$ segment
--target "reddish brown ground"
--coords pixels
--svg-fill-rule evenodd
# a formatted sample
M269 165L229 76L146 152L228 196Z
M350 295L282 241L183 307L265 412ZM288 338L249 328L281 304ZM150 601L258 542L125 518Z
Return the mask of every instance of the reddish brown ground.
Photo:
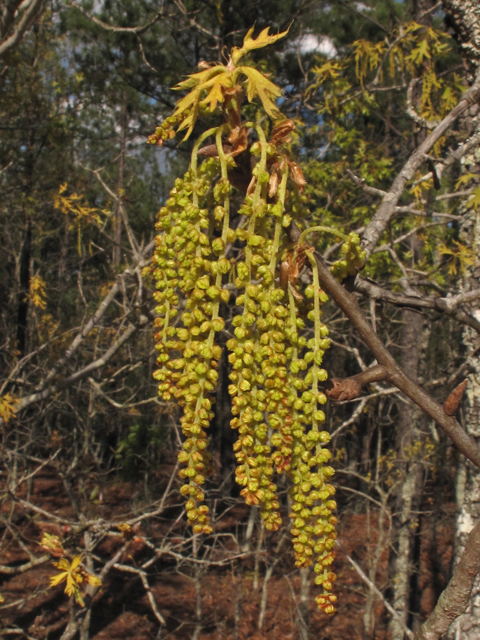
M221 567L211 567L202 577L202 629L199 640L216 640L231 638L250 640L299 638L296 599L300 589L300 578L293 565L290 552L286 552L277 564L268 586L268 604L263 632L257 630L265 564L260 563L259 588L254 590L254 562L252 557ZM188 564L178 567L174 558L163 556L149 569L149 582L159 610L167 623L161 634L139 577L113 570L92 605L91 636L94 640L117 640L121 639L150 640L156 638L186 640L193 637L195 626L195 587ZM335 569L338 575L336 590L339 596L338 612L332 619L316 609L314 599L316 586L312 586L309 613L311 637L320 640L362 640L364 611L367 588L345 557L347 552L366 569L378 533L369 527L367 515L343 512L339 538L342 548L338 553ZM31 638L55 640L60 637L68 617L69 603L61 587L49 589L49 577L57 572L49 561L27 572L11 576L0 573L0 590L6 601L0 607L0 637L3 627L25 629ZM451 517L445 517L443 525L437 525L435 539L431 521L425 518L422 524L419 582L421 618L429 613L448 578L453 534ZM29 548L39 557L42 553L37 544L45 531L63 535L62 527L51 523L40 513L34 514L16 504L13 530L21 532ZM46 473L36 480L32 503L60 517L72 517L72 510L58 480ZM107 520L118 514L131 513L137 497L135 487L127 483L116 483L104 490L102 504L90 507L91 512ZM180 511L176 508L164 518L137 532L138 540L133 542L123 563L137 566L149 557L150 552L140 538L147 533L157 544ZM27 552L16 542L7 543L12 535L5 528L0 533L0 565L14 567L28 561ZM217 531L235 533L241 520L244 524L248 514L242 505L229 512L217 527ZM382 603L377 601L375 639L386 640L386 617ZM119 537L106 539L96 551L106 561L123 541ZM387 551L382 556L376 582L380 589L386 587ZM2 517L6 518L11 505L4 502ZM235 544L227 541L225 547L235 554ZM278 538L270 541L269 550L275 546ZM270 551L268 561L275 559ZM238 622L235 626L235 610Z

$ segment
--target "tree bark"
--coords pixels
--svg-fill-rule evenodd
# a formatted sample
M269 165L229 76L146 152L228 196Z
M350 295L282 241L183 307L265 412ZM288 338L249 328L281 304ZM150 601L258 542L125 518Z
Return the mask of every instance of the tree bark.
M417 532L417 523L411 512L417 511L420 501L422 470L419 455L411 452L415 451L414 442L422 438L418 425L422 415L417 407L411 404L401 407L397 425L397 454L400 460L398 467L401 477L393 522L393 553L390 564L393 597L392 604L399 617L390 620L390 629L392 640L403 640L405 627L409 624L410 600L410 583L412 572L412 560L415 536ZM403 315L403 323L401 343L405 345L401 360L403 370L408 371L411 377L417 379L424 324L423 316L413 311L406 310Z
M118 201L115 212L114 227L114 243L112 261L115 268L121 263L122 215L121 209L124 193L124 178L126 147L126 131L128 122L127 107L127 98L125 92L122 97L122 102L120 120L120 146L119 169L117 192Z
M460 45L463 52L465 62L469 70L472 80L476 70L480 65L480 5L477 0L443 0L442 3L446 13L445 21L448 27L452 28L454 37Z
M27 214L27 222L24 240L20 256L19 273L19 296L17 316L17 349L19 357L24 357L26 350L27 326L27 321L29 301L28 298L30 283L30 262L31 258L32 226L29 214Z
M442 0L446 14L445 23L453 29L454 36L461 48L471 81L480 66L480 5L477 0ZM480 520L480 470L470 464L469 460L462 459L457 476L457 499L458 513L454 564L458 567L469 533ZM478 576L473 583L471 598L467 611L451 625L448 635L450 639L459 637L463 640L477 640L480 636L480 580ZM467 431L476 441L480 443L480 363L474 358L474 371L469 375L465 404L465 426ZM470 215L465 215L466 219L461 234L478 257L480 248L480 214L470 209ZM467 355L480 346L480 337L467 326L463 333L463 341ZM467 270L463 283L463 290L479 288L479 269L477 264ZM480 147L475 147L469 155L463 158L462 162L472 173L479 173L480 157ZM476 319L480 319L478 302L471 305L470 311Z

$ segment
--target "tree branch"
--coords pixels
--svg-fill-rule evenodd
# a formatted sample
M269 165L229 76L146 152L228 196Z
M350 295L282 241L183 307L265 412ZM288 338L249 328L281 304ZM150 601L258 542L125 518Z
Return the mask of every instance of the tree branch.
M362 243L367 252L367 257L371 254L382 234L386 229L389 221L395 213L395 208L405 188L407 182L412 179L416 171L435 144L445 133L462 113L473 103L480 99L480 73L478 73L474 83L466 92L458 104L436 127L412 154L395 179L390 189L384 197L382 203L373 218L367 225L362 237Z
M0 57L19 44L24 34L40 12L44 3L44 0L32 0L27 6L19 22L14 31L11 35L0 42Z
M480 523L477 523L468 536L464 551L448 585L442 593L434 610L426 621L415 635L413 640L437 640L446 632L453 621L466 611L474 581L480 570Z
M400 307L405 307L415 309L430 309L435 311L442 312L471 327L480 333L480 322L462 310L458 308L461 304L472 301L480 297L480 290L470 291L456 296L436 297L422 297L409 295L397 292L392 292L381 287L363 278L357 276L355 284L355 290L375 300L379 300L393 304Z
M476 443L466 432L454 417L446 415L441 405L436 402L416 383L406 375L386 348L365 318L354 294L349 293L333 276L321 257L316 254L316 259L320 283L325 290L332 298L349 319L379 364L386 368L387 374L386 379L393 384L415 403L440 426L451 439L458 449L462 453L476 466L480 468L480 449ZM290 240L295 243L300 239L300 231L294 221L289 228Z
M88 12L82 7L75 2L69 0L68 5L76 9L97 25L108 31L120 33L128 33L141 34L148 30L152 26L163 16L163 8L159 11L156 14L152 20L144 25L140 25L136 27L119 27L107 24Z
M20 399L15 407L16 414L31 405L45 399L71 385L75 382L86 377L92 372L104 366L141 326L143 326L149 322L148 317L141 315L137 324L130 324L121 337L116 340L104 355L63 380L38 392L31 394Z
M370 580L357 563L342 549L341 545L337 541L337 544L342 550L346 558L360 577L368 586L383 603L385 607L389 612L399 623L404 628L405 635L412 640L415 640L413 632L405 626L399 615L385 598L384 596L374 583Z
M135 266L132 268L128 267L118 278L105 297L94 314L77 335L62 357L58 360L48 373L36 390L38 392L42 391L55 377L59 371L73 355L85 338L98 323L105 313L110 304L121 289L121 284L122 278L133 273L137 269L146 265L144 261L146 256L153 250L155 242L153 239L139 254Z
M334 378L326 382L325 393L330 400L334 402L340 402L354 399L358 397L364 385L387 379L387 371L382 365L375 365L368 369L348 378Z

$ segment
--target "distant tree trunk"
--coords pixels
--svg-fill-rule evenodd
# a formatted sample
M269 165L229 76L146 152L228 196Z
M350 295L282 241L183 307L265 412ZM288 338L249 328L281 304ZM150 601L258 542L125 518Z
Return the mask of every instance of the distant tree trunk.
M420 458L412 446L416 440L421 439L419 424L421 413L417 407L411 404L401 406L397 426L397 454L400 460L398 467L401 477L392 528L393 552L390 562L390 572L392 587L392 605L405 626L408 626L410 607L410 587L415 534L417 534L418 522L412 512L419 510L422 476L422 468ZM403 326L401 340L404 349L401 360L402 367L413 379L417 378L424 322L423 315L407 309L403 315ZM389 624L392 640L404 640L404 628L399 620L392 618Z
M17 349L20 357L24 357L26 350L27 322L29 300L28 297L30 282L30 269L31 251L32 229L30 216L27 213L27 221L25 235L20 256L19 265L19 296L17 316L17 334L16 338L17 344Z
M299 619L299 634L300 640L309 640L309 615L308 611L310 595L310 586L311 582L310 571L310 567L300 569L301 583L300 595L298 607Z
M69 215L66 213L64 223L63 236L61 239L61 245L58 272L59 287L62 291L66 286L67 266L68 250L69 230L70 222Z
M127 98L124 92L122 102L120 120L120 146L119 169L117 192L118 201L115 212L114 227L114 243L112 261L114 267L118 266L121 261L122 216L121 201L123 199L124 183L125 158L126 154L126 140L127 118Z

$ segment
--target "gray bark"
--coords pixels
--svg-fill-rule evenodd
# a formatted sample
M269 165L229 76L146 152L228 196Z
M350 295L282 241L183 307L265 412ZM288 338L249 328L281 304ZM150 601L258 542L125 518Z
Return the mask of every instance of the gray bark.
M414 538L418 526L412 513L418 506L421 489L421 463L417 455L412 455L409 451L413 443L422 437L419 429L420 411L415 405L403 406L400 412L397 430L397 451L401 460L400 467L402 475L396 507L396 516L394 520L394 548L395 556L392 563L392 586L393 594L392 605L398 616L391 619L390 628L392 640L403 640L409 619L410 584ZM402 344L404 348L401 361L402 367L412 378L417 379L424 324L424 317L408 309L403 316Z
M465 61L468 66L472 80L476 70L480 65L480 5L478 0L443 0L443 6L446 12L446 24L453 29L454 36L459 43L463 52Z
M446 13L445 23L453 29L454 35L462 50L471 81L480 67L480 3L476 0L443 0L443 7ZM458 566L468 535L480 518L480 470L463 458L458 472L457 481L457 497L458 513L455 546L455 566ZM480 580L478 576L474 581L468 610L454 622L450 628L448 635L449 639L476 640L480 637ZM478 358L473 358L473 370L470 375L466 394L464 420L467 431L479 444L480 440L480 364ZM473 212L466 219L461 238L475 249L478 257L480 249L480 214ZM473 353L480 345L479 336L470 328L464 328L463 340L467 356ZM477 145L470 155L463 158L463 164L468 166L468 171L480 174L480 149ZM479 287L479 277L478 266L474 266L468 270L463 283L463 290L475 289ZM472 304L469 310L476 319L480 319L479 302Z

